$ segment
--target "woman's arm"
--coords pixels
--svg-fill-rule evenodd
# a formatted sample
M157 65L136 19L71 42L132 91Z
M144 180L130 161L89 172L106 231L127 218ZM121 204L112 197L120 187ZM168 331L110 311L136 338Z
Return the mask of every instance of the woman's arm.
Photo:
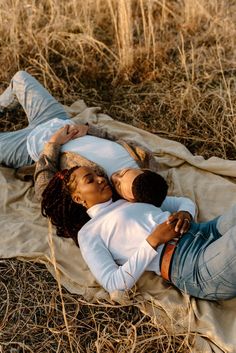
M43 152L42 152L38 161L36 165L34 176L35 186L35 193L39 201L40 199L41 201L42 194L44 190L53 176L59 169L59 159L61 146L60 144L52 143L49 142L45 144Z
M86 226L79 231L78 236L78 240L82 256L93 274L97 280L108 292L112 292L116 290L127 290L133 287L152 261L157 255L159 250L158 246L174 238L178 235L175 231L173 226L165 222L164 227L163 224L156 227L156 228L146 239L142 241L137 249L128 259L124 264L119 266L114 260L109 250L101 238L99 234L90 235L91 233Z
M82 256L96 279L109 293L118 290L124 291L132 288L144 272L150 263L157 255L157 251L153 249L146 240L142 241L138 249L133 254L124 264L119 266L114 260L110 252L99 235L94 235L90 238L85 226L85 232L79 231L78 240Z
M176 231L176 224L179 220L174 220L173 222L169 222L168 220L158 225L148 237L146 240L154 249L157 249L159 245L164 244L171 240L180 236L181 235L180 231Z

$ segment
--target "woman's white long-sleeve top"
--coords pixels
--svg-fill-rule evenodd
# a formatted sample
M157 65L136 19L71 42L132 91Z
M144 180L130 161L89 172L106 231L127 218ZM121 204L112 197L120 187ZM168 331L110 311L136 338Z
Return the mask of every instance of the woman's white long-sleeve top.
M109 292L116 290L123 290L130 289L138 280L144 271L153 271L160 276L160 257L163 245L154 250L146 240L146 239L156 226L166 220L170 214L169 212L163 212L161 209L149 204L141 203L130 203L124 200L119 200L114 202L110 201L100 204L94 206L87 211L91 219L78 233L78 240L82 255L91 271L99 283Z

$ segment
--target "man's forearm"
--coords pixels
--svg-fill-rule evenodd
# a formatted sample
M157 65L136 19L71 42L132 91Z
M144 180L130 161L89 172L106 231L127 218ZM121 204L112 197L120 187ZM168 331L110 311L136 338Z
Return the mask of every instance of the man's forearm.
M37 163L36 162L36 167L34 176L35 184L35 192L38 199L41 200L41 197L44 190L53 176L59 169L59 164L60 152L61 146L58 144L49 142L45 144L44 149Z

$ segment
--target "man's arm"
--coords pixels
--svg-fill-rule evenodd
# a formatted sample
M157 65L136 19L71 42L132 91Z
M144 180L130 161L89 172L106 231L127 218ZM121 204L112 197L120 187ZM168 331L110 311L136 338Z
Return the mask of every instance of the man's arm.
M163 202L161 206L161 208L163 212L168 211L171 213L177 212L180 211L185 211L189 213L191 215L192 219L194 219L196 211L196 206L194 202L190 199L186 197L179 197L171 196L167 196Z
M171 223L175 222L175 228L176 232L180 232L182 234L186 233L188 230L190 226L191 220L194 219L196 211L196 206L194 202L188 198L184 197L172 197L168 196L164 201L161 206L162 211L168 211L172 213L170 217L169 215L168 221Z

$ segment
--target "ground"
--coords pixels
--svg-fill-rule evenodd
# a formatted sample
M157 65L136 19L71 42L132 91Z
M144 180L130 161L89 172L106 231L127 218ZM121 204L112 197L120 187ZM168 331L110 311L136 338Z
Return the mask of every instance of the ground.
M26 70L37 78L62 103L69 104L78 99L84 99L88 106L98 106L115 119L142 128L160 136L181 142L194 154L207 158L214 156L232 160L236 158L236 118L235 114L236 92L236 62L235 58L236 24L236 4L234 0L198 0L172 0L160 1L138 0L89 0L46 1L12 0L0 5L1 56L0 89L6 88L13 74L19 69ZM0 260L0 296L1 300L0 321L0 352L146 352L188 352L191 339L188 335L177 337L168 336L162 327L154 324L134 307L112 307L107 304L95 305L85 303L83 299L64 290L62 299L55 281L42 265L11 260ZM13 131L26 126L27 122L22 109L5 114L0 121L0 131Z

